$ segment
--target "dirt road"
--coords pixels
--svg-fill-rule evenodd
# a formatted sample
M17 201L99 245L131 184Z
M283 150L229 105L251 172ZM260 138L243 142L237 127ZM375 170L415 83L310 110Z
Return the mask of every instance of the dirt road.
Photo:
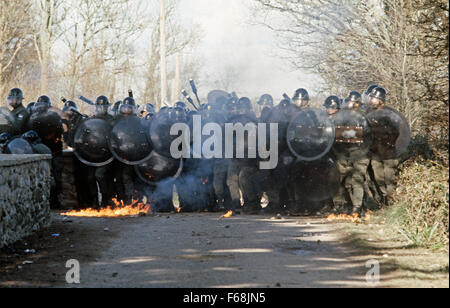
M373 259L381 261L381 282L376 286L385 287L395 286L383 264L382 255L365 252L348 244L337 224L332 224L321 218L280 218L265 216L239 216L228 219L220 219L220 214L176 214L116 219L101 219L71 218L63 223L62 216L54 215L54 226L37 240L33 239L17 248L14 262L3 257L4 266L0 271L0 286L7 287L25 286L52 287L209 287L231 288L252 287L374 287L366 281L366 262ZM65 282L66 271L65 262L73 258L80 262L80 284L70 285ZM23 254L24 249L33 246L36 251L32 254ZM33 263L23 264L28 259Z

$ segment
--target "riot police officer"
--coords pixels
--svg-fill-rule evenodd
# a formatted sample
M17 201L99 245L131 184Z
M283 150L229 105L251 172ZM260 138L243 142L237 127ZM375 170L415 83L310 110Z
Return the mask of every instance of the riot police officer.
M56 185L51 190L51 208L58 209L61 207L59 199L59 195L62 191L62 174L64 166L63 151L63 140L62 136L64 131L61 117L56 110L51 107L51 101L49 97L45 95L39 97L33 108L32 116L30 118L28 126L28 130L33 130L37 132L42 141L52 152L52 173Z
M355 215L361 215L363 207L365 188L367 170L370 162L368 155L361 155L361 157L344 157L336 155L337 166L341 177L341 186L339 192L333 199L335 208L339 210L346 207L349 202L351 205L351 213ZM344 101L343 108L348 110L359 111L362 103L362 97L360 93L356 91L352 91Z
M391 195L395 188L396 174L396 169L399 163L399 159L383 159L373 155L370 165L371 165L371 174L373 171L372 179L375 184L377 190L374 194L374 196L379 203L386 204L388 203L388 197ZM375 87L369 95L370 101L370 108L372 109L382 110L386 106L387 92L383 87Z
M241 159L235 158L231 160L228 170L227 183L231 194L232 210L237 210L240 206L240 191L242 192L244 203L243 212L250 214L257 214L261 209L261 192L258 181L257 172L258 171L256 159ZM244 97L239 99L237 106L238 114L245 117L250 121L257 124L256 114L255 116L250 99ZM242 140L238 140L238 142L242 142Z
M73 148L75 130L80 123L88 117L81 114L78 107L76 103L72 101L66 101L62 109L63 117L63 122L66 126L66 130L63 134L63 139L67 145Z
M136 177L135 172L133 166L128 165L115 160L114 165L114 177L115 177L118 189L118 195L119 199L124 200L129 203L134 199L136 194L134 181ZM117 121L123 118L132 116L136 116L136 104L134 98L128 97L123 100L119 106L118 110L118 114L115 121Z
M101 202L101 206L105 207L105 206L109 205L111 201L114 197L115 184L114 177L114 164L110 164L105 166L95 168L94 171L91 167L90 170L94 172L95 182L90 175L91 185L94 185L96 180L98 184L102 198ZM114 120L113 116L108 113L110 106L109 100L106 96L102 95L96 98L95 105L95 109L93 118L103 119L111 124Z
M10 123L13 128L13 132L17 135L21 134L25 132L25 127L28 121L30 116L29 114L23 105L23 99L24 99L22 90L18 88L12 88L9 93L6 100L8 106L12 108L10 115Z
M213 181L213 185L215 194L217 201L217 211L225 210L224 211L232 210L232 206L230 189L228 185L227 186L228 171L231 160L229 159L223 158L221 159L216 159L214 162ZM237 114L236 105L231 98L222 106L222 110L218 110L218 113L222 113L224 116L222 121L219 120L221 126L223 130L226 122L227 122Z
M257 102L258 105L262 107L261 108L260 121L265 122L265 119L269 116L271 111L274 106L274 104L273 97L269 94L265 94L261 96L261 97Z

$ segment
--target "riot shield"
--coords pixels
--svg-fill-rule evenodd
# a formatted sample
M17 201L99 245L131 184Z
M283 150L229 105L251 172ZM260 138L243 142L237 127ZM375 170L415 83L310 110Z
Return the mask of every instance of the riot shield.
M149 159L143 163L138 165L134 166L136 173L141 180L147 184L152 186L156 186L160 182L167 179L171 179L175 180L179 177L183 169L183 159L178 160L172 159L159 154L155 151L153 151Z
M20 138L15 138L10 141L7 144L4 149L4 153L6 154L25 155L34 154L34 151L32 147L29 142L24 139Z
M0 107L0 134L5 133L9 133L12 135L16 134L15 133L10 121L10 112L7 108L3 107Z
M116 122L111 132L110 137L108 140L109 144L109 148L114 157L121 162L128 165L138 165L143 163L149 159L153 149L148 136L147 131L145 128L145 120L135 116L128 116L122 118Z
M202 157L203 155L202 151L205 141L211 138L211 135L207 136L202 134L204 127L209 124L216 124L220 126L224 133L226 118L223 112L221 112L216 109L206 109L197 114L197 115L201 116L201 128L200 126L201 131L199 132L200 136L195 136L199 138L201 147L197 147L191 146L191 151L192 157ZM194 144L194 133L198 133L194 129L194 119L192 116L189 120L188 125L190 129L191 133L191 137L190 141L192 146ZM221 137L222 141L222 148L221 157L223 158L225 155L225 139ZM211 151L216 150L211 145Z
M337 157L340 158L350 160L358 160L368 155L372 141L372 130L367 118L359 110L349 110L345 109L338 112L333 118L336 134L335 144L333 150Z
M58 113L48 110L50 111L43 112L33 113L29 121L28 126L30 130L36 131L45 144L51 143L52 144L59 142L63 132L63 128L62 119Z
M167 157L172 158L170 148L173 141L179 137L178 135L171 135L170 133L172 126L176 123L187 123L187 117L179 118L177 116L177 111L174 109L161 112L151 121L150 126L149 133L151 142L154 150L160 154Z
M406 152L411 140L411 134L410 127L407 120L401 113L394 109L389 107L386 107L380 110L375 110L369 113L367 117L372 128L373 142L370 150L372 157L377 159L386 160L399 158L402 154Z
M291 104L285 105L278 105L270 110L270 114L266 117L264 122L268 124L273 123L278 124L278 146L279 152L283 152L288 149L287 140L287 131L291 121L299 111L299 110L295 105ZM269 130L267 130L267 142L269 142L270 134Z
M325 156L331 149L333 145L335 137L335 131L333 123L324 111L313 109L305 109L296 114L296 115L291 122L287 130L287 143L292 153L299 159L303 161L315 161Z
M108 143L108 139L112 129L111 125L105 120L98 118L90 118L80 123L75 131L74 140L74 144L75 154L77 157L83 164L94 167L101 167L107 165L115 159L109 149Z
M323 158L312 162L298 161L293 165L293 172L296 188L305 199L312 201L324 201L333 198L339 190L340 180L340 176L338 168L334 160L327 156Z

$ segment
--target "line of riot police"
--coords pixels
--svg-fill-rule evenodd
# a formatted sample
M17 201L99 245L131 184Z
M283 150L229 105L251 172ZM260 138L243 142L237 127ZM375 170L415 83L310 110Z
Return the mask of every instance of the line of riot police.
M133 200L146 198L156 211L173 211L173 193L175 188L179 198L180 210L185 212L200 211L242 211L249 214L256 214L262 211L261 200L264 194L269 202L264 213L312 214L323 208L336 211L347 211L361 214L366 201L384 202L393 190L396 161L409 145L410 132L407 122L401 114L386 105L386 89L373 85L363 95L353 91L344 101L333 95L327 99L321 110L310 107L310 98L307 90L299 88L291 99L287 96L275 107L272 96L264 94L257 103L260 107L260 117L256 115L250 99L218 90L210 92L204 105L199 100L195 83L190 81L198 106L183 89L185 97L194 110L190 110L184 102L178 102L172 107L165 106L157 112L151 103L138 108L131 92L128 97L111 105L107 97L99 96L94 103L80 96L84 102L96 107L92 117L81 114L76 103L63 99L64 105L62 111L52 108L49 97L43 96L26 108L22 106L23 95L21 89L12 89L6 101L13 110L0 109L0 147L4 153L18 154L51 153L55 182L52 195L57 196L61 191L62 153L62 141L72 148L76 156L75 173L79 203L86 207L97 207L110 205L113 198L129 203ZM223 127L228 123L240 124L276 123L278 127L278 164L274 170L259 170L258 162L267 158L174 159L171 153L172 142L178 137L170 134L172 124L184 123L192 127L194 115L201 115L203 124L216 123ZM247 137L243 142L247 152L252 145ZM59 208L57 197L53 197L52 207ZM191 141L189 151L195 151Z

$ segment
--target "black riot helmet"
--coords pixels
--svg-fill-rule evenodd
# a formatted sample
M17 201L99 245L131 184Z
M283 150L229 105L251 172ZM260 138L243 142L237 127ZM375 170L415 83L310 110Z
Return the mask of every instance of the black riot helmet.
M356 91L352 91L352 93L351 91L348 97L351 102L359 103L359 105L362 101L362 95L360 93Z
M154 104L148 103L143 106L139 108L139 112L140 114L145 116L147 114L155 114L156 112Z
M292 104L292 102L288 99L283 99L282 101L281 99L279 106L282 108L286 108Z
M95 110L94 115L98 117L99 116L101 117L106 115L108 114L108 110L110 105L109 101L107 97L102 95L97 98L95 104Z
M47 105L49 109L52 105L51 104L51 100L48 96L44 95L38 98L37 103L43 103L47 104Z
M40 139L40 138L37 132L33 130L27 132L22 135L22 138L26 140L32 144L33 144Z
M19 106L21 104L24 97L23 98L23 93L21 89L18 88L14 88L10 90L8 95L7 98L7 105L12 107L15 108Z
M293 98L294 102L295 100L299 100L310 101L310 99L309 94L307 90L303 88L299 88L301 89L297 89L294 94Z
M186 122L187 120L187 115L186 110L180 107L174 107L174 108L170 110L170 119L175 122Z
M310 97L308 92L306 89L302 88L296 90L292 99L295 104L299 107L307 107L310 101Z
M122 101L119 101L115 102L113 106L111 108L111 112L114 116L118 113L120 105L122 104Z
M6 144L12 137L10 133L6 132L3 132L5 133L0 134L0 144Z
M187 108L187 106L185 102L179 101L175 103L175 107L178 107L186 110Z
M373 84L369 86L364 93L365 95L369 95L374 89L379 87L379 85L375 84Z
M268 94L263 94L259 100L258 100L257 104L261 106L266 106L273 107L274 103L273 98L272 96Z
M103 95L99 96L96 100L95 105L108 106L109 108L110 104L110 103L107 97Z
M382 87L377 87L372 90L372 91L369 95L369 97L378 99L382 101L382 102L386 102L387 95L387 91Z
M77 105L74 101L66 101L63 106L62 111L64 113L69 113L73 111L74 110L78 112L79 112L79 109Z
M44 113L48 111L50 107L47 102L39 101L34 104L32 111L33 115L35 113Z
M122 115L132 115L135 113L136 109L136 104L134 98L130 97L126 97L122 102L119 109L119 113Z
M250 99L246 97L243 97L239 99L237 103L237 110L239 114L248 114L252 112L253 110L252 105Z
M362 96L359 92L355 91L352 91L347 98L346 106L344 106L348 109L358 109L360 106L361 108L362 100Z
M370 103L370 98L369 96L372 91L379 86L375 84L372 84L366 89L362 96L362 98L363 108L367 108Z
M30 102L27 106L26 109L27 111L31 116L33 108L36 103L34 102Z
M337 96L329 96L325 101L324 105L322 106L326 109L340 110L341 101L339 97Z
M22 99L24 98L22 90L18 88L14 88L9 91L8 98L11 97L11 98L13 97L20 100L24 100Z

